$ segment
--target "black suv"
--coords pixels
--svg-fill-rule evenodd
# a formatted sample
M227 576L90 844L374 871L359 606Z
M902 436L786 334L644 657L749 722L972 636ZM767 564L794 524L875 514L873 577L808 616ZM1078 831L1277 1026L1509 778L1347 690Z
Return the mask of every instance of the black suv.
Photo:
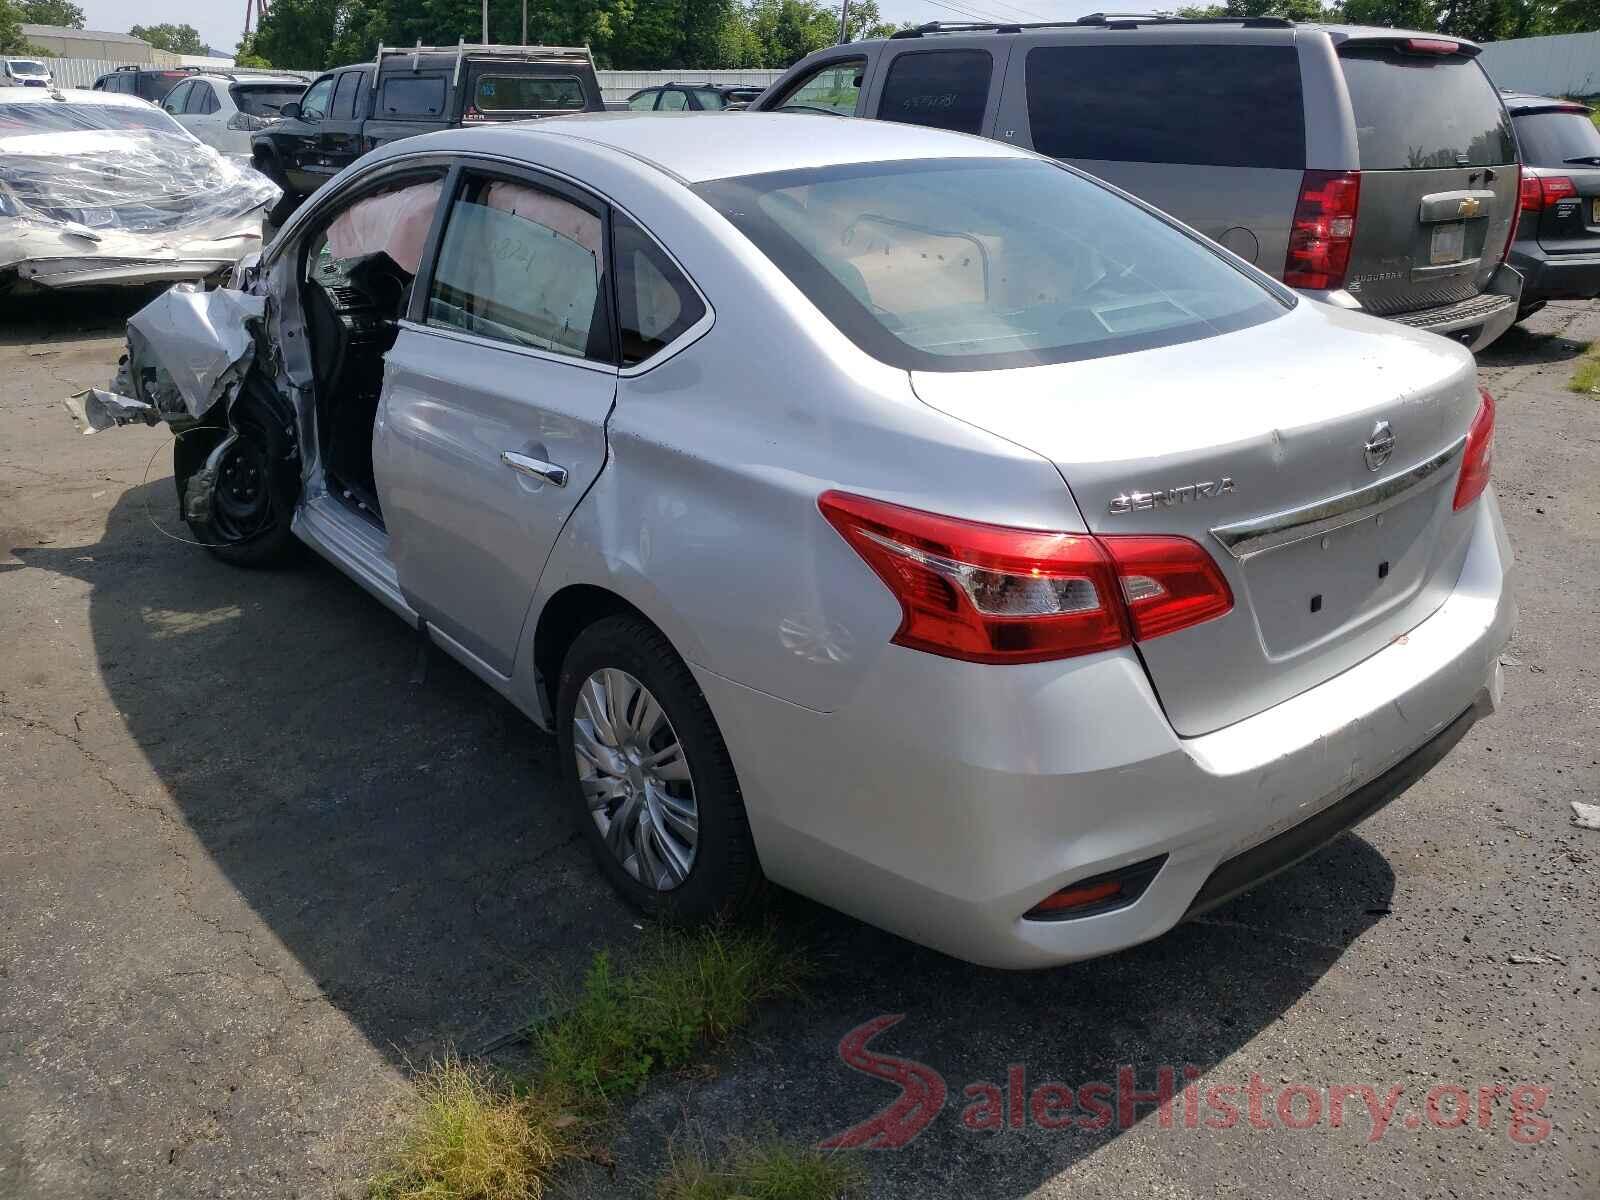
M1525 278L1518 319L1532 314L1552 299L1589 299L1600 295L1600 136L1587 106L1568 100L1505 91L1502 98L1511 115L1523 159L1520 220L1509 261Z
M672 82L640 89L628 97L625 108L636 111L715 110L743 109L761 94L763 88L758 86L687 82Z
M137 96L159 106L178 84L197 72L199 68L142 68L135 66L124 66L97 78L92 86L94 90L100 90L119 94Z
M313 82L298 102L283 106L282 119L252 138L253 163L284 190L284 198L268 219L279 224L299 203L366 152L382 144L410 136L473 123L520 120L584 111L605 111L603 95L588 48L534 46L518 47L461 44L455 47L380 48L374 61L334 69Z

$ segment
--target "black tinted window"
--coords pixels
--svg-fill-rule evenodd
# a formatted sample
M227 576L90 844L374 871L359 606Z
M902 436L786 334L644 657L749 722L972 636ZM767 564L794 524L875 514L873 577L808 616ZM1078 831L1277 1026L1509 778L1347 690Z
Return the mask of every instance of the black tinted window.
M428 77L396 76L384 80L379 108L380 116L437 117L443 115L447 83L443 77Z
M704 304L670 259L633 222L619 214L613 217L613 254L616 267L622 362L625 366L644 361L675 340L705 314Z
M485 112L577 111L585 108L585 98L581 82L574 76L482 75L476 81L473 94L476 107Z
M355 100L362 74L358 71L350 71L341 75L338 80L330 116L337 120L346 120L353 119L355 111Z
M1223 45L1119 46L1041 46L1027 53L1026 94L1034 149L1056 158L1294 169L1305 167L1302 95L1297 55L1290 46Z
M266 118L275 118L279 116L281 107L286 103L299 100L305 90L304 85L246 85L235 83L229 88L237 109L249 115Z
M1515 147L1507 117L1491 84L1474 60L1460 55L1408 54L1389 48L1348 49L1340 55L1357 125L1359 166L1364 170L1436 168L1510 163L1516 159Z
M169 72L138 72L134 93L151 102L159 105L179 83L188 78L185 73L175 71Z
M941 51L902 53L891 62L877 116L884 119L976 134L981 132L993 67L991 54L978 50Z
M1524 160L1531 165L1553 167L1568 165L1590 165L1589 159L1595 160L1593 165L1600 165L1600 133L1585 111L1534 113L1514 118L1517 136L1521 144Z

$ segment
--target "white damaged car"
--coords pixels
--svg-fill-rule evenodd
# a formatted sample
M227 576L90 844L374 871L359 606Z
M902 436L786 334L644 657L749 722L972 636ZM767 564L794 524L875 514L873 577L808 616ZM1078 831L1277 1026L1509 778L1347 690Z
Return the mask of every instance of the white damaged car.
M201 143L159 108L133 97L93 91L20 88L0 92L0 297L44 289L225 278L238 259L261 248L263 210L277 201L280 190L267 179Z

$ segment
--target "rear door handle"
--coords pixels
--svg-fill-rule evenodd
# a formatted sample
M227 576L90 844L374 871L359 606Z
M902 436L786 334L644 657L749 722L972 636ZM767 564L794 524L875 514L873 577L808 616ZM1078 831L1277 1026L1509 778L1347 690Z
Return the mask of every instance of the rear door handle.
M516 452L505 451L500 454L500 459L503 464L522 474L542 480L558 487L565 487L569 476L567 468Z

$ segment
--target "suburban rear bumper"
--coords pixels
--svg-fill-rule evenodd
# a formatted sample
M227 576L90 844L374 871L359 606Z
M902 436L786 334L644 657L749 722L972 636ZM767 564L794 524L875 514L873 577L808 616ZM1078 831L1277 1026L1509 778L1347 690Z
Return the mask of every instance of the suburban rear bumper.
M1535 243L1519 243L1513 246L1511 261L1524 278L1521 304L1525 306L1534 302L1555 299L1589 299L1600 295L1600 254L1550 254Z
M1472 542L1454 592L1425 622L1358 665L1281 704L1205 736L1180 739L1167 721L1136 655L1126 649L1055 663L999 668L962 663L892 646L851 703L830 714L804 708L694 668L735 761L763 869L774 881L887 929L970 961L1006 968L1040 967L1111 952L1158 936L1201 907L1287 865L1410 786L1469 724L1497 707L1501 689L1498 659L1514 620L1509 548L1491 489L1477 507ZM1133 904L1074 920L1038 921L1022 914L1065 885L1164 857L1158 873Z
M1508 266L1501 266L1486 289L1477 296L1453 304L1394 315L1390 319L1413 327L1438 333L1460 342L1475 352L1490 344L1515 323L1521 302L1523 279L1516 270Z

